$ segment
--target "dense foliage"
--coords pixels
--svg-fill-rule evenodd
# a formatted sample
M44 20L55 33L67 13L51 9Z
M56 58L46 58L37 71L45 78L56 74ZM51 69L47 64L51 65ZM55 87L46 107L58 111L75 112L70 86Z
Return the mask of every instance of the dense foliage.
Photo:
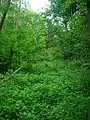
M75 0L49 0L51 5L44 13L39 14L35 13L28 9L28 4L23 0L12 0L10 5L7 10L6 7L8 2L1 0L0 3L1 8L0 11L0 20L2 20L5 10L7 11L2 28L0 31L0 120L87 120L87 116L88 102L89 99L88 94L88 75L90 67L88 49L89 51L89 42L87 28L88 25L86 16L87 14L86 4L84 0L83 1L79 0L73 1ZM3 23L1 21L0 25Z
M37 64L33 64L32 68L32 72L31 70L26 73L27 72L20 72L12 77L13 78L5 82L0 85L0 102L0 119L3 120L9 119L10 120L18 120L16 119L23 120L41 120L64 120L62 119L69 120L84 120L86 119L87 107L87 102L88 98L87 91L86 72L85 74L86 69L85 68L81 68L77 65L77 61L71 61L73 62L56 60L51 62L46 61L42 62L37 62Z

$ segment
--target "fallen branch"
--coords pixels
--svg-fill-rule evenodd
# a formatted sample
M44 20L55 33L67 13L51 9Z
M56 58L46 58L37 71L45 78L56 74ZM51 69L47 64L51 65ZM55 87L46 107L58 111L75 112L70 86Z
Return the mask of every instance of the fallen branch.
M23 66L23 64L21 67L16 70L8 77L2 80L3 81L5 81L9 79L20 70Z

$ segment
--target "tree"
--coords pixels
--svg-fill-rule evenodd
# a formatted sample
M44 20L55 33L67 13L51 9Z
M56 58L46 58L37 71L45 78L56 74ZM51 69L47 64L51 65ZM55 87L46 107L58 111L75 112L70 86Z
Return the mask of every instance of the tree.
M90 37L90 0L86 0L87 12L88 10L87 16L88 28L88 33Z
M75 0L77 1L71 0L49 0L51 4L49 10L48 8L44 14L43 14L52 24L52 26L51 27L49 23L48 26L48 30L49 30L47 35L50 36L50 35L53 36L53 38L51 36L49 40L50 45L51 43L55 45L56 47L58 44L58 49L61 53L60 49L61 50L63 55L64 51L73 51L74 54L75 52L75 59L82 58L82 57L86 58L87 54L87 34L86 17L87 12L86 5L86 4L84 0L83 1ZM55 41L57 41L56 44L55 43ZM51 29L52 27L54 29ZM54 41L52 40L54 38ZM51 30L51 33L50 31ZM53 32L53 35L52 34ZM82 34L79 34L80 33ZM55 39L54 37L55 36Z
M89 45L88 53L90 50L90 0L86 0L87 13L87 17L88 29L89 40L89 44L88 47ZM89 78L88 81L88 87L89 97L90 95L90 75L87 77ZM90 102L88 105L88 120L90 119ZM89 55L90 57L90 54ZM89 72L90 72L90 71L89 70Z
M11 2L11 0L8 0L7 5L4 11L3 16L0 23L0 32L1 32L5 19L8 12L9 7Z

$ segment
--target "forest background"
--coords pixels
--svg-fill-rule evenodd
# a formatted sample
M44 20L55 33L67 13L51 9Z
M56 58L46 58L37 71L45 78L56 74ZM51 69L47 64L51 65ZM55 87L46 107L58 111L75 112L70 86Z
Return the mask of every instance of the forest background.
M28 3L24 0L0 0L0 61L0 119L3 120L86 120L88 116L88 104L89 96L88 98L89 82L89 78L90 60L89 56L90 36L90 1L80 0L50 0L50 6L45 11L40 13L36 13L29 9Z

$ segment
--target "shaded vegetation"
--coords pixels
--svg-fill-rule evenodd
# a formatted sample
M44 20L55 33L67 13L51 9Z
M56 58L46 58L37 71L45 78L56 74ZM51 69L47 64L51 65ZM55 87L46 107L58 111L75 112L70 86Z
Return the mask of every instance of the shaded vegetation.
M0 34L0 120L87 120L88 102L90 99L88 96L88 80L90 67L89 54L89 42L90 44L88 33L88 27L89 25L87 21L86 15L88 14L85 1L76 1L72 0L71 2L68 0L49 0L51 5L44 13L38 14L31 11L27 9L27 3L22 0L15 0L11 2L11 3L4 21L3 27ZM3 0L0 2L1 9L0 14L0 20L2 20L4 10L6 5L7 7L7 3ZM22 1L23 5L24 8L22 8Z

